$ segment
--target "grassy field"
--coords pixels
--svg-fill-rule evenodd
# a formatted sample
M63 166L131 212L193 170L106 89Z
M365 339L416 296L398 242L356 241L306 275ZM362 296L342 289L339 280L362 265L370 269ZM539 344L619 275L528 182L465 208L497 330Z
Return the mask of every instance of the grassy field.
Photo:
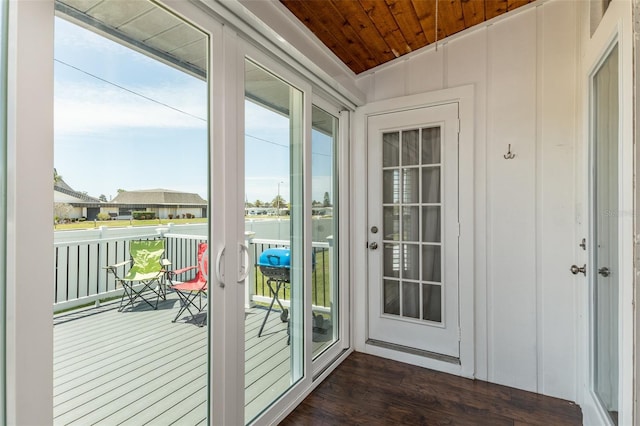
M78 222L54 225L54 230L58 231L65 230L71 230L94 229L102 226L107 227L112 227L145 226L153 226L166 225L170 223L177 224L206 223L208 219L206 218L178 219L172 219L132 220L89 221Z

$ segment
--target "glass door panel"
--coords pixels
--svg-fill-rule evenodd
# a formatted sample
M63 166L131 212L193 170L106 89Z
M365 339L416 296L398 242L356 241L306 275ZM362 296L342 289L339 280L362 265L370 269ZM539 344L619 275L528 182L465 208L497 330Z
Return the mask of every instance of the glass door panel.
M383 237L385 257L383 304L383 313L432 322L441 322L441 317L431 313L436 304L440 313L442 302L440 271L441 232L440 213L442 206L440 195L440 152L441 148L440 127L426 127L383 133L383 202L384 222Z
M613 422L617 425L619 372L618 353L618 308L619 304L618 243L618 133L619 119L618 108L619 100L618 77L618 49L616 45L593 77L593 155L592 162L594 169L592 230L595 243L592 266L592 283L593 311L592 326L594 350L593 357L594 362L593 367L594 390L604 408Z
M312 199L312 250L314 258L312 276L312 325L313 359L317 358L338 340L339 321L338 252L338 189L336 176L337 162L336 152L338 135L338 118L314 105L312 109L312 147L311 151Z
M99 2L57 2L58 17L55 22L55 166L53 170L54 216L54 344L53 412L55 424L82 424L207 423L209 354L207 293L209 216L208 154L209 150L208 100L208 35L150 1L105 1Z
M303 235L302 152L302 92L251 61L245 60L245 226L252 267L247 283L249 288L245 316L245 422L249 422L264 411L302 377L304 315Z

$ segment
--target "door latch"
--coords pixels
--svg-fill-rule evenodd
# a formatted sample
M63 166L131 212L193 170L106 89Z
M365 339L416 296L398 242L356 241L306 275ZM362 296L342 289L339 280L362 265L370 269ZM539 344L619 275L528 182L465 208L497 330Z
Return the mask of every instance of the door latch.
M570 272L575 275L576 275L579 273L581 273L586 276L586 264L581 267L579 267L576 265L572 265L570 268Z
M608 277L610 274L611 273L608 267L602 267L598 269L598 274L599 274L604 277Z

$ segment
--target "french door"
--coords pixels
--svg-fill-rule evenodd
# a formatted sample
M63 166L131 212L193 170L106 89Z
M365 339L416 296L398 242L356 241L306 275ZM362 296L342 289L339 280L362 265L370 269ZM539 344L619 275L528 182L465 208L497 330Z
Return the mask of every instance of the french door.
M460 356L459 333L459 308L458 247L459 229L458 206L458 103L443 105L370 116L367 123L369 181L368 222L369 275L368 290L368 343L386 345L405 351L428 353L456 359Z

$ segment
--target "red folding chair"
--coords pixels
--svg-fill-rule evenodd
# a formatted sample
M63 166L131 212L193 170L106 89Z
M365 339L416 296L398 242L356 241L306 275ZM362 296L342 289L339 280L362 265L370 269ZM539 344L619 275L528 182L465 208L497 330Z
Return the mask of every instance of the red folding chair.
M207 243L198 243L197 266L192 266L173 271L168 271L168 276L171 283L169 288L175 291L179 297L181 302L180 310L172 322L176 322L186 310L191 315L186 321L193 320L206 309L207 303L208 258L208 247ZM194 269L197 269L195 277L187 281L174 283L174 278ZM198 325L203 326L206 319L206 312Z

